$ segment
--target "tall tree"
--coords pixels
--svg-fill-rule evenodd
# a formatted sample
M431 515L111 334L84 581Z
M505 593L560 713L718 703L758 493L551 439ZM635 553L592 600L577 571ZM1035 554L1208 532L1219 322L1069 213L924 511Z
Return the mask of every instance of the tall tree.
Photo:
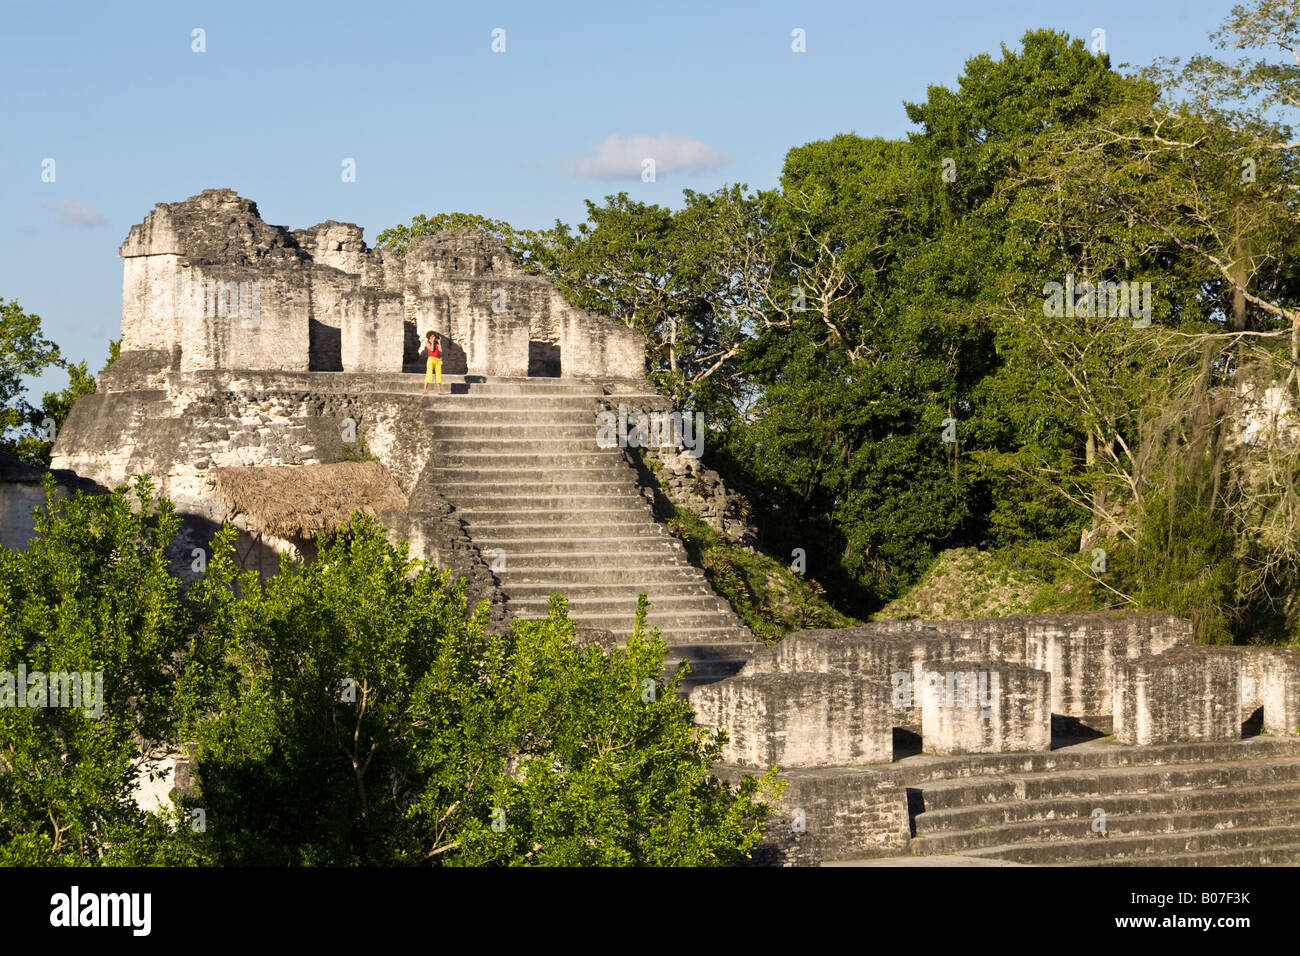
M25 312L16 301L0 299L0 449L16 454L21 450L18 445L19 436L11 434L11 430L27 425L36 411L26 399L22 377L39 375L48 368L62 364L58 347L43 335L40 316Z

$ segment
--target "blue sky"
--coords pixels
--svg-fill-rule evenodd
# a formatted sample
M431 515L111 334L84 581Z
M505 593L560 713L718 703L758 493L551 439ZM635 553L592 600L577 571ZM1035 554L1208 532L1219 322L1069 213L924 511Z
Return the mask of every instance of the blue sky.
M472 211L529 228L584 219L584 200L624 190L638 199L676 206L683 188L710 190L730 181L772 187L789 148L843 132L899 138L910 129L902 102L924 99L928 84L953 85L967 58L1016 43L1026 30L1049 26L1087 39L1102 28L1113 64L1143 65L1156 57L1210 51L1208 36L1228 14L1229 0L823 2L461 3L34 2L7 0L0 8L0 295L42 315L47 333L71 359L99 368L120 328L121 240L158 202L183 200L205 188L228 186L257 202L264 220L298 229L330 218L364 225L367 238L418 213ZM655 183L643 183L635 160L647 144L660 161ZM62 388L67 376L51 372L35 388ZM794 29L805 31L806 53L791 51ZM355 182L340 176L344 159L356 160ZM505 51L492 52L495 28L505 30ZM45 159L54 159L55 182L41 181ZM193 52L195 29L202 29L206 51Z

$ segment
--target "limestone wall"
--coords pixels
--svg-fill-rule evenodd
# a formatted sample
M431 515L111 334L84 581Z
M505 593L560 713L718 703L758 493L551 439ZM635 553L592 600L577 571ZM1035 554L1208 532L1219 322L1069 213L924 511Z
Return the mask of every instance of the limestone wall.
M403 491L410 492L433 447L418 393L408 395L384 393L374 377L361 374L208 371L168 373L166 389L103 390L77 401L53 450L53 467L69 469L108 488L127 483L137 474L150 473L182 512L221 521L207 476L211 467L310 464L339 461L349 452L342 423L351 418L368 451L381 459Z
M329 221L294 232L262 222L255 204L227 189L208 190L183 202L159 204L140 225L134 226L119 251L124 259L122 353L149 351L176 355L181 370L266 369L297 371L396 371L420 361L418 350L428 330L443 335L445 371L492 375L560 374L568 377L641 378L644 374L644 340L625 325L570 306L548 281L528 273L499 240L475 229L414 238L405 259L365 247L360 226Z

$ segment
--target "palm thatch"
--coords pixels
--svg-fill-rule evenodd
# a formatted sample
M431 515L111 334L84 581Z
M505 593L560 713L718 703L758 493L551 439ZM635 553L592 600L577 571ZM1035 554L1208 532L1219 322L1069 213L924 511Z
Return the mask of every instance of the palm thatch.
M222 467L213 470L214 489L225 502L228 520L248 531L287 539L312 537L319 531L332 532L346 525L355 510L373 516L383 511L407 509L407 499L379 461L366 461L294 466Z

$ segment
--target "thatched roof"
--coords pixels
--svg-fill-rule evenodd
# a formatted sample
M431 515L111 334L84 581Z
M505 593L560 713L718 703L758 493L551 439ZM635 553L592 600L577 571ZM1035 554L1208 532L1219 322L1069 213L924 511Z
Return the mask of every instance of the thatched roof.
M228 520L250 531L284 538L311 537L320 531L332 532L345 525L356 510L372 516L382 511L407 509L407 499L379 461L293 466L222 467L212 470L216 492L225 502Z

